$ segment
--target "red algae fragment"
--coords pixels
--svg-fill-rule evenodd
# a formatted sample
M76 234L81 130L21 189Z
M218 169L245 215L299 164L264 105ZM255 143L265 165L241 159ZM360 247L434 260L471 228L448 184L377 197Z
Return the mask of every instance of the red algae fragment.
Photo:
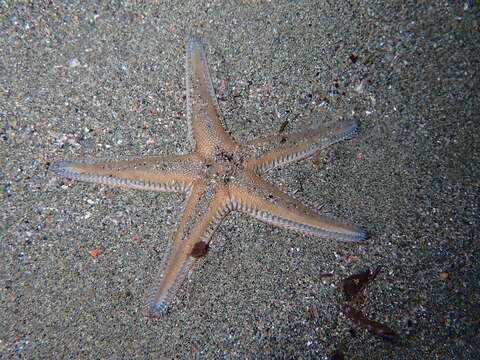
M382 338L384 340L393 341L398 339L399 335L393 331L390 327L382 323L368 319L364 316L362 312L345 303L339 303L339 309L345 316L357 325L366 329L371 333ZM346 301L358 300L361 296L366 286L372 282L379 273L381 268L379 266L372 272L368 270L352 275L343 280L343 291Z
M368 270L350 276L343 280L343 290L345 298L348 302L352 300L359 296L370 282L372 282L379 273L381 268L378 266L375 271L371 272Z
M394 340L399 336L389 327L381 323L371 320L367 319L361 312L346 304L341 304L340 309L348 318L358 325L366 329L373 334L379 336L384 339L389 340Z

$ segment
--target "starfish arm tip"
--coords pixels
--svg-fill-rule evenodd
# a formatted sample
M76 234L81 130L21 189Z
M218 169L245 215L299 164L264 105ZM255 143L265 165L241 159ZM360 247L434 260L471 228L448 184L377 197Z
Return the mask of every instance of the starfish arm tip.
M371 233L356 225L355 226L355 231L351 233L345 233L341 234L341 238L339 237L340 240L343 240L349 242L363 243L368 240L371 236Z
M159 303L161 304L155 303L147 303L146 313L149 318L159 318L165 316L167 313L167 307L165 303Z
M367 231L363 231L362 235L363 235L362 239L359 241L364 241L369 240L372 236L373 234L372 233Z
M54 162L49 165L49 170L51 170L57 174L61 175L62 174L65 172L65 160L60 160Z

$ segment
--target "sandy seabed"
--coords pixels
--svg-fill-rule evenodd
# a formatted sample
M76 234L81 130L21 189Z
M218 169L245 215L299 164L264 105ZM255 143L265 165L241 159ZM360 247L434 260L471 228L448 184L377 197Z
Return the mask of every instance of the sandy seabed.
M0 3L0 122L1 128L0 359L164 359L175 358L236 359L328 359L340 351L348 359L470 359L479 358L479 238L478 234L479 152L478 132L479 114L478 9L470 2L325 2L321 1L157 2L22 3L7 0ZM373 235L363 246L300 235L235 214L228 217L216 233L209 252L178 293L167 316L152 320L142 313L145 295L181 213L182 196L101 187L57 178L47 167L57 159L134 154L165 154L189 151L186 141L184 66L184 43L189 33L203 37L215 86L228 131L239 141L276 132L283 126L288 133L333 118L356 119L361 124L357 137L336 145L318 156L272 172L267 178L289 194L314 207L361 224ZM383 271L367 289L360 309L371 319L387 324L401 336L400 344L386 342L354 324L338 310L342 279L356 272L381 266Z

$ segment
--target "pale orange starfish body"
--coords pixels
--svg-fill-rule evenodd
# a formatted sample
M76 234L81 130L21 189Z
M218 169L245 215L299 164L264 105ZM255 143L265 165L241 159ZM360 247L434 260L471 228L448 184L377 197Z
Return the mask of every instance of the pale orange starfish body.
M146 156L59 161L51 165L57 174L76 180L162 192L180 192L186 195L183 212L175 235L163 258L147 304L149 314L153 316L164 314L175 293L198 258L206 254L211 237L224 217L231 211L239 211L271 224L314 235L348 241L362 241L367 235L361 228L333 217L322 215L309 209L298 201L283 193L278 188L263 180L260 176L273 168L305 158L326 147L350 136L356 131L357 126L354 121L334 121L305 131L287 135L274 135L241 143L237 143L227 134L222 125L221 115L212 84L201 39L193 38L187 42L186 53L187 116L190 141L194 151L188 154L164 156Z

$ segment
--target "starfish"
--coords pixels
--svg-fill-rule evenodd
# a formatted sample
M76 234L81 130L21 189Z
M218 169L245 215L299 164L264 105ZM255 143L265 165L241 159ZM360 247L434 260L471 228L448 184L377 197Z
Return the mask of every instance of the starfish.
M74 180L160 192L179 192L185 194L184 208L176 232L165 253L147 301L147 311L150 316L164 315L177 290L198 259L206 255L212 236L225 216L232 211L238 211L271 224L303 233L341 240L357 242L365 239L368 235L358 226L331 216L323 215L311 210L273 185L262 179L261 175L279 166L306 158L334 143L352 136L358 127L355 121L334 121L303 131L287 135L279 134L238 143L228 135L222 125L222 118L210 75L202 42L199 38L190 38L186 46L186 74L188 137L193 149L191 153L161 156L137 156L90 159L62 160L52 164L52 168L57 174Z

